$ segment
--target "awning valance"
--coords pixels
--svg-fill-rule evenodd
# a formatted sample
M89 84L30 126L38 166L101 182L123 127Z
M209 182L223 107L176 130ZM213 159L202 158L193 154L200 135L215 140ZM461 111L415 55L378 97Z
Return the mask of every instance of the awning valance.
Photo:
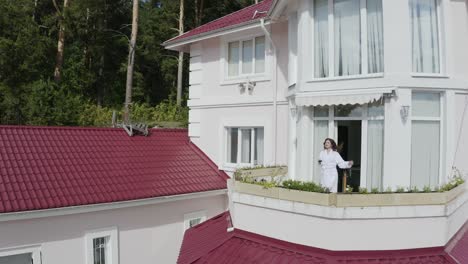
M393 90L388 90L377 91L373 90L372 92L358 92L348 93L344 92L336 93L304 94L297 95L295 99L296 106L316 106L335 105L358 104L364 104L368 103L373 102L382 98L385 93L391 93Z

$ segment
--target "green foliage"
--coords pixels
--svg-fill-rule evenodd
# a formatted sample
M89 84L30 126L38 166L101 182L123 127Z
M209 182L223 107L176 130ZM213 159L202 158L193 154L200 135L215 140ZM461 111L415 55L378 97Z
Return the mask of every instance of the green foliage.
M128 41L131 31L132 4L127 0L73 0L63 14L65 29L64 59L61 83L52 82L56 58L59 27L59 16L51 1L36 1L24 0L0 1L0 124L8 124L106 126L110 125L113 110L118 110L119 116L124 102L128 49ZM178 35L174 28L178 28L179 1L169 0L149 0L140 2L139 29L135 59L133 89L133 120L147 123L152 126L162 122L174 121L188 124L188 108L175 105L173 98L176 89L177 77L177 52L164 49L162 42ZM252 0L204 0L202 24L251 4ZM193 29L195 12L193 1L186 1L185 14L185 31ZM188 81L188 67L189 59L185 55L183 86L183 94L187 95ZM61 8L63 1L57 1ZM160 7L156 2L163 3Z
M367 188L363 187L359 187L359 193L362 194L367 194L368 192Z
M395 192L398 193L404 193L405 192L405 188L400 186L397 186L397 188Z
M379 188L373 188L370 190L372 191L370 192L374 194L379 193Z
M304 191L313 192L325 193L329 193L329 190L313 182L306 182L294 180L286 180L281 183L280 187L288 189Z

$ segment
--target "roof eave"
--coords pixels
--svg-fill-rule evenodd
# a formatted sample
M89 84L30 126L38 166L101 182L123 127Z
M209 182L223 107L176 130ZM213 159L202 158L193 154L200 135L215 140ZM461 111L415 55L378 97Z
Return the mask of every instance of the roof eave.
M268 17L259 18L242 23L226 27L203 33L189 37L178 40L173 41L169 40L161 44L166 48L166 49L180 51L188 52L189 48L186 46L189 44L203 40L237 32L254 28L260 27L260 23L261 19L265 19L265 25L268 25L270 23L270 19Z
M287 0L274 0L269 11L267 15L272 19L278 19L285 8L287 6L288 2Z

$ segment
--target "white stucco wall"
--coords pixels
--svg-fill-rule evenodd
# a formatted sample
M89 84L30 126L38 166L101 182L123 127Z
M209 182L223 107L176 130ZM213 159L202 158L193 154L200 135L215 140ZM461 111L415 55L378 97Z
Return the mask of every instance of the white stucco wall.
M193 142L198 146L221 168L230 171L234 170L224 166L225 148L226 144L224 130L226 126L264 126L265 146L264 150L265 164L287 164L287 149L288 125L288 108L285 96L287 92L288 50L287 29L287 23L283 22L267 26L272 35L274 44L277 48L276 53L267 37L266 73L264 77L247 77L230 80L225 79L223 58L227 42L237 40L249 36L265 35L260 27L255 28L221 37L212 38L191 45L190 99L188 103L190 108L189 119L189 133ZM255 81L256 85L252 91L240 91L239 85L248 81ZM274 132L275 120L275 113L274 100L276 96L277 103L276 129L276 137ZM277 92L275 97L275 86L277 84Z
M176 263L184 232L184 214L205 210L207 219L216 215L226 210L226 195L217 196L152 205L134 207L87 213L23 220L0 222L0 251L4 249L30 245L40 246L42 255L42 264L85 264L85 234L90 231L117 226L119 239L119 254L120 264L133 264Z

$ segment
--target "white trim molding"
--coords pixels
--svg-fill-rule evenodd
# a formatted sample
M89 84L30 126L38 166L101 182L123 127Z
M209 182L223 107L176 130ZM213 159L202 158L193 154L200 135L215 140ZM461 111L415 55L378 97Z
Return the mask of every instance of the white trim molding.
M87 205L79 206L65 207L41 210L9 213L0 214L0 222L30 219L41 218L55 216L59 216L100 211L125 208L139 206L151 205L155 204L186 200L209 197L227 194L227 189L216 190L203 192L183 194L177 195L156 197L152 198L118 202Z

